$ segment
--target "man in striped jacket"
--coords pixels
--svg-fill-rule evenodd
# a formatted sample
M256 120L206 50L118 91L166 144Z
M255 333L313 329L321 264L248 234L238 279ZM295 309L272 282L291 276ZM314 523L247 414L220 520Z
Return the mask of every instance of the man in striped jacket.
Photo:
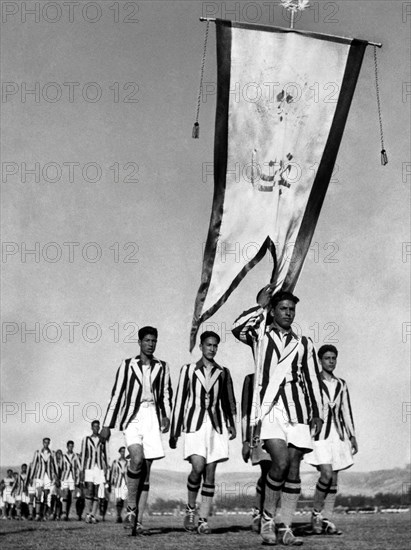
M46 519L48 515L48 497L52 486L56 479L56 467L53 454L49 448L50 442L50 437L43 438L43 449L35 451L34 456L29 471L29 475L28 484L34 483L36 495L36 521L41 521L41 519ZM44 506L43 515L42 514L42 505Z
M86 523L97 523L98 521L96 517L99 503L98 493L100 485L104 485L106 481L106 475L108 468L106 449L106 444L100 437L100 421L94 420L91 424L92 434L83 438L81 448L81 457L82 473L81 480L85 483L87 512L86 513Z
M138 331L140 354L136 357L124 360L118 369L111 397L103 423L101 438L106 441L110 436L110 429L119 423L119 429L123 431L128 452L130 456L130 462L127 472L128 497L127 518L128 523L136 526L136 534L141 534L144 530L141 521L148 494L150 473L152 461L165 457L160 434L169 431L172 393L169 367L167 363L154 357L157 342L158 332L155 327L145 326ZM137 505L139 509L136 519Z
M215 488L215 474L217 463L228 459L228 440L236 437L235 419L236 413L236 404L231 376L228 369L217 364L214 359L220 340L219 336L210 330L201 334L200 343L202 357L197 363L185 365L181 368L177 392L172 415L170 445L172 449L176 448L178 437L185 431L184 446L184 459L190 461L192 468L187 481L188 497L184 526L187 531L196 530L195 519L196 499L203 479L201 494L202 498L199 521L197 528L198 534L209 534L211 530L208 525L207 519L211 509Z
M125 447L123 446L119 448L119 458L114 460L111 466L110 477L111 490L114 488L114 497L116 501L116 508L117 514L116 523L122 523L122 512L124 504L128 497L126 477L128 466L128 462L125 456Z
M300 545L304 542L295 536L290 528L301 490L300 471L300 463L304 454L312 449L310 429L315 436L321 429L323 415L319 373L312 342L309 338L297 336L291 329L299 299L290 292L281 291L273 295L274 285L267 285L258 295L257 300L259 305L243 313L234 324L233 333L239 340L251 346L255 357L260 353L262 357L262 379L258 406L260 413L260 439L264 441L264 447L270 454L272 463L266 481L264 510L262 515L260 533L264 543L273 545L277 543L274 523L276 510L281 498L281 513L282 525L279 531L280 542L285 545Z
M63 455L63 462L61 480L61 485L63 500L63 520L68 521L75 487L78 487L80 483L81 468L79 459L74 451L74 442L70 439L67 443L67 450Z

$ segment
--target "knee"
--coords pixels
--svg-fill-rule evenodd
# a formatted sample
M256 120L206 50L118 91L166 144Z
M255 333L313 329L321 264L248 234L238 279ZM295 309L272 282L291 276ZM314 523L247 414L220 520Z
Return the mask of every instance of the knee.
M190 478L194 481L200 481L203 473L203 467L200 465L195 464L197 465L192 465L192 470L190 474Z
M131 457L130 462L129 469L134 472L140 472L142 469L143 463L143 459L139 457Z
M322 483L329 485L331 482L333 478L333 474L332 470L324 469L322 471L321 469L320 481L321 479Z
M270 477L274 477L276 479L283 479L285 476L287 472L288 468L288 461L285 459L281 459L274 462L273 461L269 474L270 472Z

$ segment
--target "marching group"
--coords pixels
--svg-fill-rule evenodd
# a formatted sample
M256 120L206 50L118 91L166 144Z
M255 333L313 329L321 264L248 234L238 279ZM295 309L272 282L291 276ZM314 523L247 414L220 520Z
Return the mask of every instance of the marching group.
M3 483L3 496L6 518L15 498L16 516L22 518L22 504L28 502L30 520L36 511L36 521L48 516L68 520L74 491L79 495L75 507L80 518L85 504L87 523L96 523L105 516L109 491L114 487L118 522L122 522L122 511L127 499L126 519L136 534L144 534L143 517L149 490L152 461L165 457L161 434L169 432L169 447L174 450L183 434L183 456L192 466L187 481L187 500L184 519L184 529L204 535L211 533L209 522L215 490L216 465L229 459L229 441L236 437L236 403L230 370L214 361L221 338L213 331L204 331L200 337L201 358L195 363L186 364L181 369L174 400L168 364L154 356L158 335L157 328L147 326L138 331L140 355L123 361L118 370L101 430L99 421L92 422L92 434L83 439L81 454L73 452L74 442L68 441L66 453L49 451L49 438L43 439L43 448L36 452L29 468L23 464L21 474L9 472ZM296 335L292 329L298 298L291 293L282 291L275 293L272 285L268 285L259 292L256 306L245 312L234 322L233 335L251 347L254 357L261 365L256 382L254 373L245 377L241 402L243 459L259 466L261 475L258 480L256 506L253 512L252 529L260 534L265 545L302 546L303 540L294 534L291 527L301 489L300 468L302 459L317 468L320 474L315 491L311 521L313 534L337 535L342 533L331 520L337 492L338 472L353 465L352 457L358 450L348 390L345 381L334 375L338 353L333 345L324 345L316 352L310 338ZM106 444L115 425L124 433L125 446L119 449L120 457L109 467L107 463ZM251 420L253 406L258 408L258 422Z

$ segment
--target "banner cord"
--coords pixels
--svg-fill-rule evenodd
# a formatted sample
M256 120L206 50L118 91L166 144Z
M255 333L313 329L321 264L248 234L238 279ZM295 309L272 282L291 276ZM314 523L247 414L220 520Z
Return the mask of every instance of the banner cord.
M380 131L381 149L381 163L384 167L388 163L388 159L386 151L384 147L384 139L382 121L381 108L379 88L378 72L377 55L377 46L374 45L373 49L374 51L374 56L375 78L376 93L379 124Z
M203 82L204 70L206 58L206 51L208 38L210 21L208 19L205 32L203 52L201 65L199 90L197 103L196 116L195 122L192 131L192 136L195 140L199 138L199 114L201 102Z

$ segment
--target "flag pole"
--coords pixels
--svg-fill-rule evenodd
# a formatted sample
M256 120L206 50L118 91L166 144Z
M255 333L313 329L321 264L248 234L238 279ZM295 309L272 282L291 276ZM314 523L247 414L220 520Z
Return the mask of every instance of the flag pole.
M353 39L346 37L340 37L333 35L322 33L315 33L308 31L304 31L293 28L293 29L290 28L274 27L266 25L258 25L262 27L272 28L276 28L280 29L284 32L293 32L298 34L313 35L321 36L331 38L342 38L348 41ZM366 40L363 41L368 45L377 47L382 49L383 44L379 42L375 42ZM211 18L201 17L198 19L202 22L215 22L218 20L215 18Z

